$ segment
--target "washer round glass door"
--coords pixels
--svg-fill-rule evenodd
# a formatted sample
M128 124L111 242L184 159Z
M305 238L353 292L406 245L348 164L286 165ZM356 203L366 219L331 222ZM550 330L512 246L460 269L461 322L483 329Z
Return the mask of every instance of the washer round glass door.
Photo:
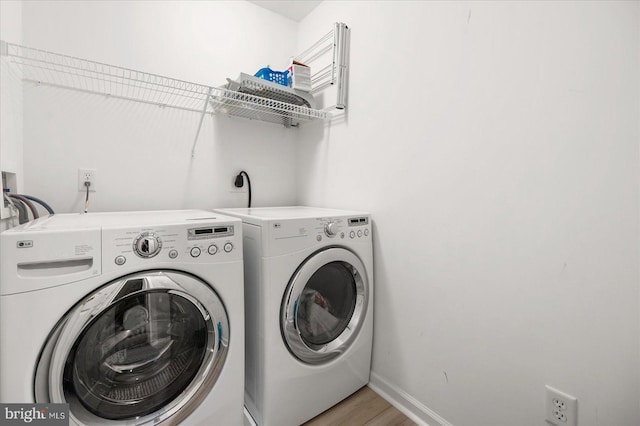
M368 298L368 282L363 263L354 253L346 249L334 247L317 252L305 260L292 277L285 292L281 310L281 327L286 344L292 354L302 361L311 364L318 364L326 362L338 356L346 350L356 338L365 316Z
M129 276L106 285L83 300L59 323L44 349L37 369L35 383L37 402L64 402L69 404L71 417L81 424L119 423L136 424L157 423L168 419L178 422L189 414L202 400L210 390L219 376L227 354L229 334L228 317L221 300L209 286L195 277L184 273L168 271L152 271Z

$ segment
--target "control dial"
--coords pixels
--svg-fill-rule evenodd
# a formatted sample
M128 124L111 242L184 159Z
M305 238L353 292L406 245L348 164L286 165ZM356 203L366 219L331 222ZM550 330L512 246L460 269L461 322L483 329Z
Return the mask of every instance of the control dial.
M162 243L159 237L155 233L149 232L144 232L137 237L134 241L133 246L134 252L139 256L143 258L149 258L153 257L159 253L162 247Z
M324 229L325 233L328 237L332 237L335 236L338 230L338 226L335 222L331 221L330 221L325 224L325 225Z

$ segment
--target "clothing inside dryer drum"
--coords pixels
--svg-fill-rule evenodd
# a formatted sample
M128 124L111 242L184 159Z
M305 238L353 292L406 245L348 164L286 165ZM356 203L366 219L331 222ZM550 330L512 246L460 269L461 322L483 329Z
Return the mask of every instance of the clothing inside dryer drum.
M147 415L163 407L181 393L194 378L204 358L207 338L207 326L201 313L196 306L185 298L163 291L137 293L119 300L89 324L76 343L65 364L63 385L66 399L72 407L77 400L88 410L97 416L108 419L117 420Z
M324 345L334 340L344 331L352 316L356 302L356 285L350 264L335 261L327 264L318 269L311 277L302 292L297 308L296 321L300 335L305 343L313 345Z

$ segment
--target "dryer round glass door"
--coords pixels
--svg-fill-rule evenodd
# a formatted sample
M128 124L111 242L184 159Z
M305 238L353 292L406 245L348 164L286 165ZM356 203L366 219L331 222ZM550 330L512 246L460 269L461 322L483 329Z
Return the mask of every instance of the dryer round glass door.
M81 424L92 424L125 422L144 423L152 419L156 422L170 418L176 422L187 416L210 391L221 371L227 353L229 333L228 317L221 301L209 286L193 276L176 272L154 271L129 276L109 284L89 296L74 308L60 323L45 347L36 374L36 400L44 402L67 402L70 407L70 415Z
M292 354L302 361L312 364L324 363L338 356L348 348L356 338L366 313L368 294L368 282L363 263L353 252L340 248L330 248L315 253L304 261L291 279L285 292L281 310L281 327L286 344Z

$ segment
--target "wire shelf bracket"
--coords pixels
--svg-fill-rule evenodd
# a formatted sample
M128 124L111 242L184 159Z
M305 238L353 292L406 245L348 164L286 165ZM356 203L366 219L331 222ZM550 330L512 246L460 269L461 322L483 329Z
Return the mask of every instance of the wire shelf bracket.
M207 109L209 104L209 100L211 96L211 93L213 89L210 87L203 107L202 109L200 118L196 133L192 147L191 153L191 157L194 158L195 156L195 150L198 139L201 129L204 118L207 112Z

